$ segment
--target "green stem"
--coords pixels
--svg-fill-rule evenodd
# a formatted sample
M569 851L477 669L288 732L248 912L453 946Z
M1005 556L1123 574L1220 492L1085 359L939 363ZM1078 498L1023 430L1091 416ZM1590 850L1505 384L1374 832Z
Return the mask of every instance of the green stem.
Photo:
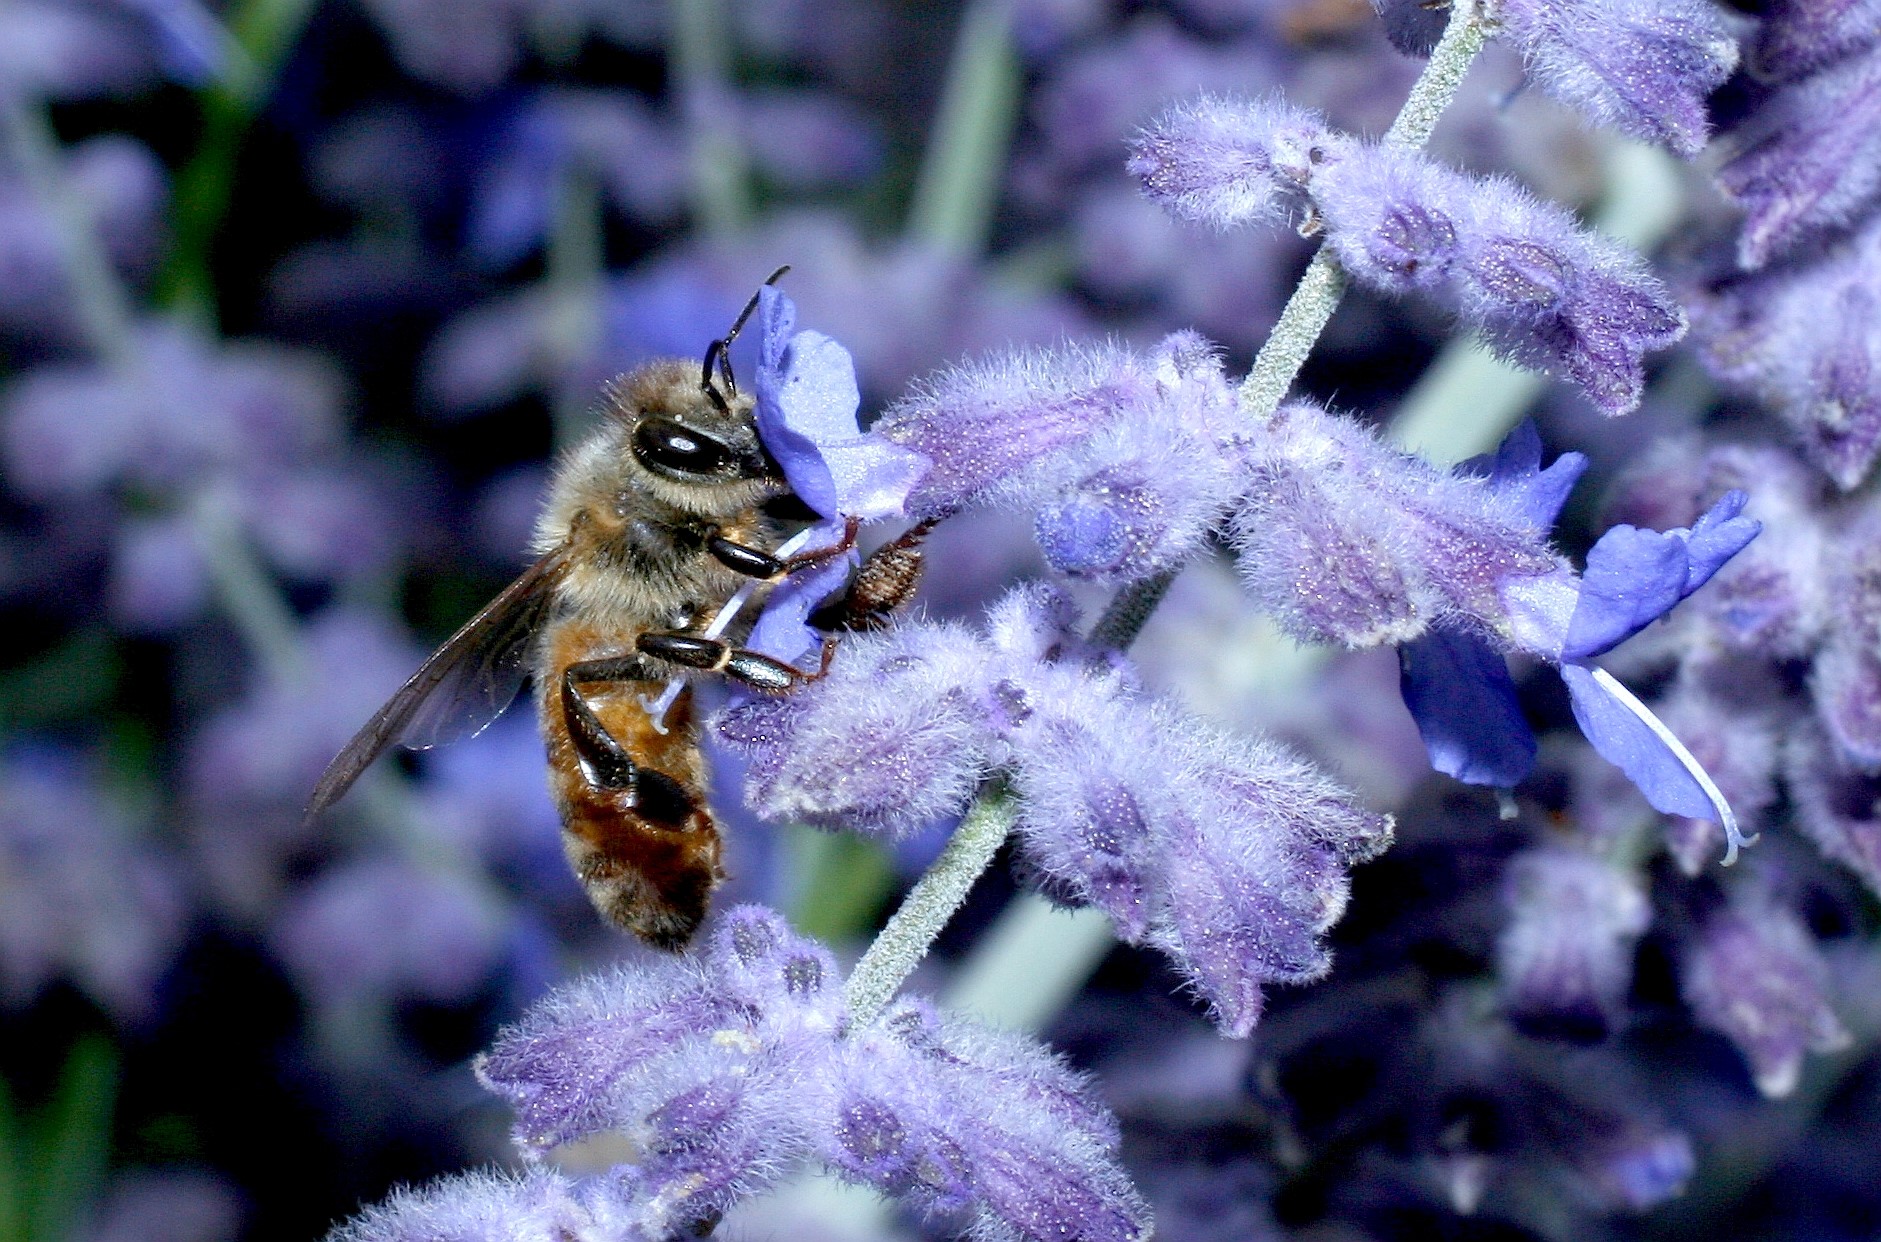
M672 0L672 55L679 102L687 130L695 219L701 230L712 237L739 232L751 217L748 159L736 127L730 31L724 0Z
M975 256L985 248L1014 124L1022 76L1018 58L1010 42L1010 0L977 0L966 12L957 37L930 142L915 189L906 227L908 236L955 255Z
M171 246L157 284L158 303L213 325L218 317L217 296L211 266L212 250L229 207L241 141L267 97L281 65L299 37L313 8L313 0L244 0L230 15L228 25L236 47L235 69L202 95L201 135L195 154L176 178L173 189Z
M937 860L930 866L854 968L846 985L845 998L854 1021L859 1025L874 1020L927 952L937 935L956 911L1009 834L1015 815L1009 796L997 793L983 795L970 809Z
M64 175L62 151L43 107L30 102L25 92L0 90L0 119L7 145L31 194L52 216L65 274L70 282L82 333L100 359L123 370L134 366L137 353L130 300L98 238L92 211L71 189Z
M1278 407L1343 297L1348 282L1328 249L1322 246L1315 254L1256 359L1238 394L1243 413L1256 424L1264 424ZM1473 0L1455 0L1444 33L1384 140L1385 144L1410 150L1423 146L1486 40L1486 26Z

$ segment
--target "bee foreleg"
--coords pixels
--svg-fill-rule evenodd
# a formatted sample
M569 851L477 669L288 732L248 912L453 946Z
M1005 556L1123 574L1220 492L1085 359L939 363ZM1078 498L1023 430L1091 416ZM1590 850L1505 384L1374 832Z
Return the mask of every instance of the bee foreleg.
M920 584L924 559L920 546L935 524L934 520L920 522L894 540L879 547L866 558L843 593L812 612L807 622L820 630L855 632L877 629L885 625L891 616L911 602Z
M825 641L819 668L812 673L756 651L734 647L721 640L673 632L649 632L638 636L636 646L641 652L689 668L718 673L760 691L782 692L819 679L827 672L835 644L833 639Z
M833 545L782 559L713 533L707 540L707 549L715 559L738 574L760 580L777 581L792 573L824 563L847 552L855 546L859 519L851 517L846 520L843 538Z

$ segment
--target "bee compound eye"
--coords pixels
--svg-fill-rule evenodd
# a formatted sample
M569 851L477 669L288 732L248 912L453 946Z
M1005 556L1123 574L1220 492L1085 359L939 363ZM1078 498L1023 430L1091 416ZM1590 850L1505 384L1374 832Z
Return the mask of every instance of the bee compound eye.
M636 427L633 434L633 451L642 464L659 473L669 476L700 477L722 475L735 459L732 450L718 440L668 419L644 418Z

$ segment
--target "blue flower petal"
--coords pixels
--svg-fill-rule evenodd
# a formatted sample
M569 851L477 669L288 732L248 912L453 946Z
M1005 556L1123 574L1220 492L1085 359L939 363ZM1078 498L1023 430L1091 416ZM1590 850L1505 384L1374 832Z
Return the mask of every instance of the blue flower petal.
M1688 544L1690 561L1683 592L1689 595L1703 585L1726 563L1761 532L1761 522L1740 516L1748 498L1744 491L1734 490L1725 494L1690 529Z
M1533 769L1538 745L1520 710L1504 657L1480 637L1462 632L1435 630L1399 648L1402 696L1417 725L1435 769L1466 783L1508 788L1518 784Z
M1515 497L1523 513L1536 528L1550 528L1589 461L1582 453L1563 453L1545 470L1540 468L1542 441L1532 420L1525 420L1512 429L1495 453L1472 458L1459 465L1458 472L1486 477L1492 492Z
M1590 551L1563 648L1563 659L1581 659L1608 650L1666 613L1683 598L1689 563L1684 531L1656 532L1622 524L1607 531Z
M807 625L807 616L843 586L858 558L852 551L791 575L772 590L745 644L747 648L791 664L821 645L821 635ZM839 523L815 528L816 534L806 546L827 547L841 539L843 531Z
M1573 712L1583 734L1599 754L1619 767L1654 807L1662 813L1719 822L1719 810L1697 776L1661 734L1629 704L1610 690L1590 667L1567 662L1559 669L1572 697Z
M930 466L923 455L858 429L857 417L860 401L852 357L844 347L825 335L810 330L791 335L796 313L788 297L768 286L759 293L760 358L756 381L757 406L755 415L760 436L799 498L824 517L852 516L872 521L901 513L908 492Z
M1649 625L1698 588L1762 530L1759 521L1739 516L1747 498L1741 490L1727 493L1691 527L1655 532L1624 525L1608 530L1590 552L1579 595L1563 649L1563 659L1584 659L1604 652Z

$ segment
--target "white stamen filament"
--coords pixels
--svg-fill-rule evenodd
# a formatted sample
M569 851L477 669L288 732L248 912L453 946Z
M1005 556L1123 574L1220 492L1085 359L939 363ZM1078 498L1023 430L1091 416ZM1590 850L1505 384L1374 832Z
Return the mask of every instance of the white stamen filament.
M1736 860L1740 846L1754 844L1761 834L1747 838L1742 836L1734 813L1719 789L1704 768L1664 723L1620 682L1604 669L1596 667L1591 669L1593 677L1610 695L1636 715L1667 747L1693 777L1718 813L1727 841L1726 852L1722 865L1731 866Z
M763 582L754 579L745 582L721 608L700 636L706 638L717 638L728 628ZM641 696L640 702L657 732L666 734L665 715L686 685L684 679L676 677L668 680L659 696ZM772 554L780 560L793 555L808 543L818 528L810 527L791 537Z

